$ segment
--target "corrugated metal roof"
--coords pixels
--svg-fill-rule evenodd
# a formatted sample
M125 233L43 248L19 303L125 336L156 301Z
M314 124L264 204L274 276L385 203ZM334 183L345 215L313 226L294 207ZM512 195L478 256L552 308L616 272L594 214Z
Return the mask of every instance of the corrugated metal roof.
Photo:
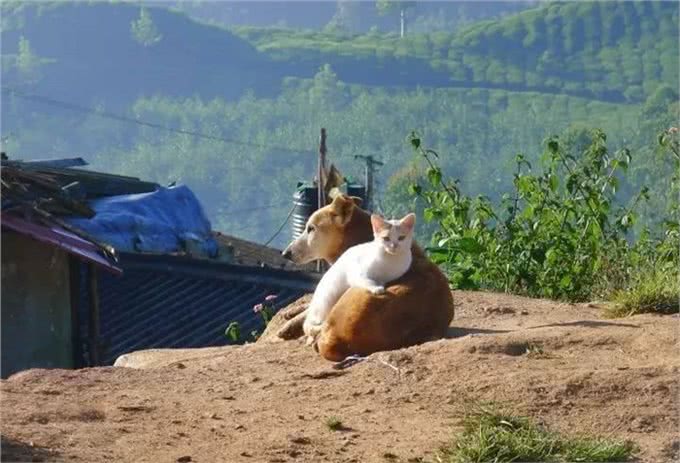
M247 335L255 329L262 333L264 325L259 315L253 312L253 306L270 294L277 294L276 308L284 307L313 289L319 277L311 274L271 269L253 268L178 257L123 254L120 259L125 274L118 277L102 274L99 278L101 358L103 364L112 364L119 355L137 350L153 348L180 348L218 346L232 343L223 333L231 321L239 322L242 335ZM87 285L83 285L81 295L81 319L86 323L81 328L84 340L87 334Z
M92 243L73 234L65 230L53 227L46 227L3 212L0 215L0 221L3 227L7 227L19 233L30 236L36 240L57 246L65 251L95 264L114 274L120 274L122 270L118 267L114 265L104 256L99 252L99 248Z

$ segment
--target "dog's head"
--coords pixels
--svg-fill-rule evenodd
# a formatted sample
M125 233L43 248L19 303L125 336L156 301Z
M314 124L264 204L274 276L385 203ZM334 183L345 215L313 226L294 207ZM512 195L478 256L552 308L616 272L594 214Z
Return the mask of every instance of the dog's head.
M320 259L330 263L334 262L347 248L347 228L351 221L361 202L360 198L339 195L334 198L332 203L314 212L307 221L305 231L296 239L289 244L282 254L286 258L298 264L304 264Z

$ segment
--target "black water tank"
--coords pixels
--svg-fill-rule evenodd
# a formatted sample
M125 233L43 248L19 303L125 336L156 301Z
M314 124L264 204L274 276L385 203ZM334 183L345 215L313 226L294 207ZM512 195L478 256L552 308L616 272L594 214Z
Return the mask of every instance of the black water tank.
M295 208L292 215L292 239L296 239L298 237L304 232L307 221L313 212L317 210L318 200L318 191L316 187L304 186L304 184L299 184L298 189L293 196L294 204Z
M355 183L350 183L352 184L347 184L347 194L350 196L355 196L361 198L363 202L363 206L365 207L366 197L366 189L363 185Z

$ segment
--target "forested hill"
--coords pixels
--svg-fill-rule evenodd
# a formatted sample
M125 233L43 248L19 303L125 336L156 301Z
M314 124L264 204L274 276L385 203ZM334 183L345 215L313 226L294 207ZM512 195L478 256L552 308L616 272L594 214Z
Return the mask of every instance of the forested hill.
M678 111L678 3L668 2L547 3L491 22L478 22L446 32L416 33L415 28L403 38L374 30L360 34L272 28L219 27L198 22L180 12L152 5L92 2L2 2L2 144L11 158L86 157L98 170L133 175L162 183L181 182L197 193L216 229L250 239L267 242L287 216L289 199L298 181L314 177L315 151L320 126L329 132L329 155L342 172L354 179L364 174L354 156L370 154L384 162L376 178L380 209L399 215L414 200L406 194L407 186L422 175L404 141L409 132L416 129L441 156L443 175L460 179L466 194L483 194L497 201L513 186L512 159L520 152L536 163L546 137L557 133L581 147L590 127L605 130L612 149L628 146L635 160L629 181L621 183L621 191L630 193L644 183L653 189L644 224L660 219L674 197L671 192L672 165L652 148L659 132L676 123ZM288 236L280 233L273 245L283 246ZM247 212L237 205L248 201Z
M395 34L371 33L353 36L289 29L262 29L241 27L230 30L195 22L183 14L162 8L145 8L123 3L3 4L2 45L4 86L28 85L33 91L76 102L102 103L109 107L123 106L144 95L220 97L233 100L252 89L258 97L278 95L284 77L312 77L324 63L330 64L343 82L363 85L413 87L417 86L486 88L568 94L613 102L641 102L663 83L677 89L678 4L673 2L590 2L582 3L550 4L521 12L494 22L479 22L456 33L411 34L400 40Z
M481 21L457 33L414 34L401 39L394 35L369 34L350 37L285 29L276 30L244 27L235 28L237 33L274 58L289 62L294 61L301 67L312 67L319 62L328 62L336 69L341 80L356 83L476 87L563 93L611 101L639 102L648 96L662 83L678 88L678 4L674 2L571 2L545 5L510 16L498 21Z
M195 22L183 14L162 8L148 8L142 13L139 6L119 3L66 3L60 4L22 4L17 7L3 7L2 49L4 85L20 85L55 98L84 103L104 103L109 107L128 107L137 97L154 95L238 98L248 90L253 89L264 95L278 87L282 75L271 71L270 61L246 42L225 30Z

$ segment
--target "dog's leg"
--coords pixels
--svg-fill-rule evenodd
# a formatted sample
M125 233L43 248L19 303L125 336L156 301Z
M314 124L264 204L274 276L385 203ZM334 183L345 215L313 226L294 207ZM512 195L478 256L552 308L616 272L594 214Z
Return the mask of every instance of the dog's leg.
M296 339L303 335L303 324L307 315L306 310L304 310L288 321L277 331L277 336L282 339L287 340Z
M282 317L287 320L291 320L302 312L303 312L307 310L307 306L302 304L300 304L297 306L291 307L282 311Z

